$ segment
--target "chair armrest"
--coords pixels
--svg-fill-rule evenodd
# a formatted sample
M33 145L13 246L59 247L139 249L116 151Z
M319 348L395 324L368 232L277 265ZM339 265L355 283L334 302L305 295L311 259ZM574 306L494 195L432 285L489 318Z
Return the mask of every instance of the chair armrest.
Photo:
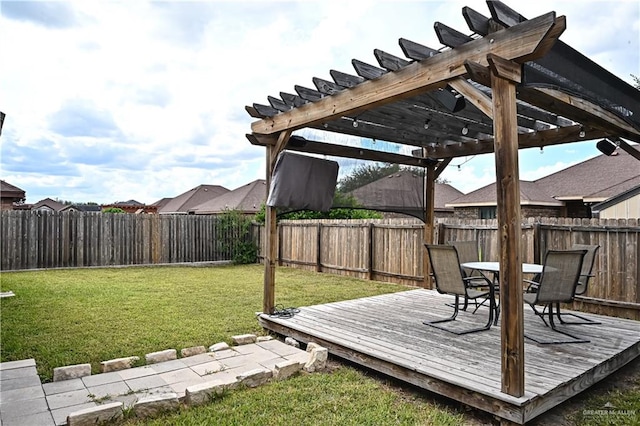
M525 291L528 293L533 293L537 292L537 290L540 284L538 282L531 280L523 279L523 282L527 284L529 284L528 285Z
M479 276L467 277L463 277L464 284L468 287L479 287L492 286L492 282L486 277L481 275ZM484 281L481 283L477 282L479 281ZM473 282L476 281L475 283Z

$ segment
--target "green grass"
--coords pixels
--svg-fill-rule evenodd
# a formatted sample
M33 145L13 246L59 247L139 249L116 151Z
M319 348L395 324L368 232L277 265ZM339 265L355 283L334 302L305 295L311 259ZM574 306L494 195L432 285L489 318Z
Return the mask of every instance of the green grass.
M207 268L155 267L63 270L5 273L0 274L2 291L12 290L17 296L1 300L1 361L35 358L39 373L44 381L51 380L53 367L90 362L96 374L101 361L135 354L143 358L146 353L171 348L178 349L230 340L233 334L262 333L254 314L262 308L263 267L258 265ZM330 425L392 424L457 425L462 423L463 415L412 393L394 389L380 380L369 377L366 372L338 364L331 372L303 373L286 381L270 383L258 388L233 391L203 407L188 407L152 420L127 419L128 425L265 425L315 424ZM302 306L406 290L407 287L285 268L277 270L276 302L285 306Z
M127 421L127 426L148 425L245 425L351 425L463 425L463 416L419 397L411 396L390 389L359 371L348 367L341 367L330 373L303 374L280 382L270 383L254 389L244 389L231 392L205 406L199 407L185 407L178 413L167 415L155 420L138 421L134 419Z
M624 390L616 389L615 388L604 393L591 396L585 403L583 408L572 415L571 419L576 425L587 426L608 426L631 425L640 425L640 376L629 379L625 379L633 381Z
M1 361L35 358L41 378L45 381L51 380L54 367L90 362L94 372L98 372L100 361L136 355L143 359L146 353L172 348L178 349L224 341L230 343L231 335L262 332L254 313L262 310L263 268L259 265L202 268L156 267L60 270L6 273L0 274L2 291L14 291L15 297L1 299ZM278 267L276 290L276 303L286 306L303 306L403 290L407 287Z

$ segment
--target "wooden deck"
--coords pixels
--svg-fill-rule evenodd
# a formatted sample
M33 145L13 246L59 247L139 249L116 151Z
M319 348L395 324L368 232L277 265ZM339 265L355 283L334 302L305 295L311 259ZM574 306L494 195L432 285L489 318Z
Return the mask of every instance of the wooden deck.
M263 327L281 335L290 336L302 342L316 342L328 348L331 354L348 360L519 424L523 424L584 390L640 356L640 322L580 313L603 323L599 325L566 325L561 328L588 339L591 343L551 345L539 345L525 338L525 396L517 398L501 392L500 326L494 326L488 331L459 336L427 326L422 322L450 316L452 308L444 305L453 299L432 290L417 289L404 292L300 308L300 312L292 318L278 318L263 314L258 317ZM554 342L565 337L550 330L525 305L525 333ZM487 308L481 307L476 314L462 311L455 321L447 324L458 329L470 328L486 323Z

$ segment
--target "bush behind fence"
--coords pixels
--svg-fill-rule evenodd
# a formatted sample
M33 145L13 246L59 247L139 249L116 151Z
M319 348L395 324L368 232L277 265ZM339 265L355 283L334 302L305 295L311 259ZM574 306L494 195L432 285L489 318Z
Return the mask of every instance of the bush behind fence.
M235 242L250 237L244 234L241 226L234 227L222 222L220 217L205 215L148 215L72 212L61 212L1 211L0 216L1 270L11 270L66 267L77 267L221 261L234 259Z

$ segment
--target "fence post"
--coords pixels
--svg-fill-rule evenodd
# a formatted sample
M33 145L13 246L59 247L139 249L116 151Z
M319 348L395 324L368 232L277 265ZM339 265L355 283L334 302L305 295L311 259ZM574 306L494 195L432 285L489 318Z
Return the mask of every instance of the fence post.
M374 251L375 248L374 243L374 223L370 221L368 228L369 229L368 234L369 241L368 242L368 268L367 276L369 280L373 280L373 273Z
M322 224L318 221L317 228L317 234L316 255L316 272L322 272L321 261L321 242L322 228Z
M282 266L282 261L283 255L282 257L283 243L283 226L281 222L280 224L276 224L278 231L278 242L277 240L278 248L278 255L277 253L278 261L278 266Z

